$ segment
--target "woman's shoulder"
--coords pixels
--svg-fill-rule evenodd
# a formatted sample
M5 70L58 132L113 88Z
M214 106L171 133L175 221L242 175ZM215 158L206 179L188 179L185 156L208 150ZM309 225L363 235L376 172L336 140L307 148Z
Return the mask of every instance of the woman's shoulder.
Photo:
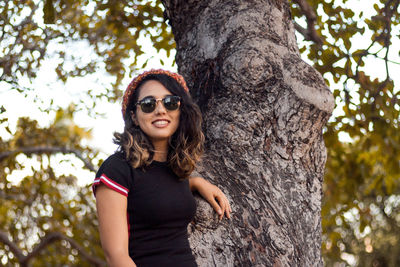
M94 193L97 185L104 183L108 187L126 196L127 196L132 184L132 175L129 163L125 159L124 155L120 153L114 153L107 158L101 165L98 170L96 174L95 180L93 184L93 189Z
M103 163L103 164L118 163L128 164L128 162L125 157L124 153L119 151L116 151L116 152L108 156Z
M101 163L100 169L107 168L112 168L128 170L130 169L130 165L128 161L127 161L123 152L120 152L118 151L106 158L102 164Z

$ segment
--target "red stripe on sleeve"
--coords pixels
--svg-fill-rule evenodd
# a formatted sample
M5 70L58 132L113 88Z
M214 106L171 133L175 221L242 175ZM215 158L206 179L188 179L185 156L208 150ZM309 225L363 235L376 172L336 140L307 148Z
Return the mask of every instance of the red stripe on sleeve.
M101 176L95 179L92 185L92 189L95 196L96 185L97 186L101 183L102 183L111 189L125 196L128 196L129 190L125 187L121 185L109 178L104 174L101 175Z

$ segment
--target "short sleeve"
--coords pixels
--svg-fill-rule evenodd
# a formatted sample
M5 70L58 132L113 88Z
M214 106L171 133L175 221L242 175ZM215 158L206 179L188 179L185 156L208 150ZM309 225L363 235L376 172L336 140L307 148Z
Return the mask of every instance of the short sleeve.
M92 189L95 196L96 192L96 187L102 183L109 188L125 196L128 196L129 190L132 183L132 174L130 166L128 162L124 159L122 155L117 154L113 154L103 162L96 174L96 177L92 185Z

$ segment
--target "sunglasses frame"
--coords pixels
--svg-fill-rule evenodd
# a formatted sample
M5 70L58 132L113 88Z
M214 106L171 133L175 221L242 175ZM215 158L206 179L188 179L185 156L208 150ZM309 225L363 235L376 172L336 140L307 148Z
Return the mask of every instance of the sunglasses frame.
M161 102L164 107L167 111L173 111L179 109L182 98L180 96L172 95L168 95L163 98L157 99L155 97L151 96L147 96L142 99L135 104L136 106L139 105L142 112L147 113L152 113L156 109L158 102ZM155 100L155 104L153 109L150 111L145 111L142 107L143 101L150 99ZM178 99L177 104L177 108L172 109L168 108L165 104L165 100L168 98Z

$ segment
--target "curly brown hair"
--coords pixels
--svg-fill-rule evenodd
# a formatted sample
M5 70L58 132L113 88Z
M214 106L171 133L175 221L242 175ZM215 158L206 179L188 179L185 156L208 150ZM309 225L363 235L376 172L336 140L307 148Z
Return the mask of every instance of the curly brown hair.
M201 128L202 118L199 107L194 103L191 97L175 79L165 74L149 74L140 82L130 98L124 117L125 127L122 133L114 132L114 143L119 145L119 151L124 153L127 161L129 161L134 168L144 168L152 163L154 155L154 147L147 135L134 122L132 118L132 113L136 114L136 105L141 87L146 81L153 80L158 81L173 94L181 97L179 125L176 131L169 140L169 146L167 158L168 164L176 175L182 179L188 178L196 166L196 164L200 159L204 149L204 135Z

